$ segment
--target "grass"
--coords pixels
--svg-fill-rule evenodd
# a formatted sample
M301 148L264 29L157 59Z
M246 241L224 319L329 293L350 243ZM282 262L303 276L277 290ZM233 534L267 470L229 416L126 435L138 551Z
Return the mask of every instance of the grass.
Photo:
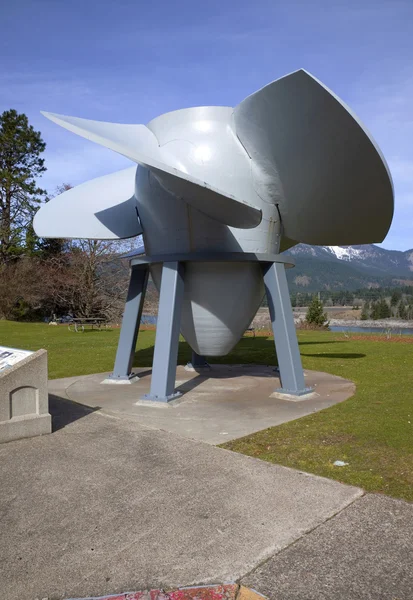
M4 321L0 321L0 345L35 350L45 348L48 352L49 375L51 379L111 370L115 356L119 333L118 329L101 331L89 330L84 333L70 332L66 326L51 326L41 323L28 323ZM142 336L141 343L146 339Z
M353 380L357 386L356 394L347 401L312 415L227 443L222 447L266 460L336 479L343 482L360 486L369 491L378 492L413 501L413 346L411 338L396 338L392 340L371 339L366 335L357 335L355 339L343 337L336 333L326 332L300 331L298 335L304 368L332 373ZM0 321L0 344L34 350L46 347L49 355L49 376L53 378L107 371L112 369L120 330L71 332L64 326L53 327L42 324L30 324ZM213 360L217 362L275 364L273 341L269 336L254 338L244 337L229 356ZM140 333L135 359L135 365L146 366L151 365L155 331L145 330ZM190 358L190 348L181 339L178 360L182 364ZM348 466L336 468L333 464L336 459L348 462Z
M120 330L116 328L102 331L87 329L84 333L69 331L67 325L51 326L41 323L25 323L0 320L0 345L33 350L44 348L48 351L48 358L49 378L51 379L109 371L113 368ZM254 343L254 338L246 336L237 346L230 356L214 359L214 362L227 363L244 363L242 362L276 364L272 343L267 342L268 348ZM154 328L143 328L140 332L134 362L134 366L148 366L152 364L155 335ZM181 336L179 345L178 364L185 364L191 359L191 350Z
M346 339L329 332L299 332L301 354L305 368L332 373L354 381L357 386L356 394L347 401L306 417L227 443L223 447L268 461L339 480L346 483L360 486L369 491L381 493L413 501L413 345L410 340L370 340L368 336ZM336 467L333 463L337 460L348 462L348 466Z

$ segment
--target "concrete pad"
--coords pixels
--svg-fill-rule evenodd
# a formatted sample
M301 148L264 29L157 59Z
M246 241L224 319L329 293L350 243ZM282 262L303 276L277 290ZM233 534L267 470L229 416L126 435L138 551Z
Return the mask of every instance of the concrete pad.
M256 589L273 600L329 600L333 599L348 600L411 600L413 596L413 505L382 496L367 495L353 503L350 507L319 527L273 558L244 579L243 583Z
M8 600L43 598L74 598L120 593L126 590L174 588L182 586L234 581L346 507L363 493L360 489L264 462L171 434L142 427L137 422L109 416L98 411L87 414L75 413L75 419L51 435L11 442L0 446L1 487L0 492L1 531L0 562L1 596Z
M213 365L211 371L198 373L189 371L182 366L177 369L176 389L184 395L170 403L139 402L140 398L150 390L151 369L135 369L140 378L133 386L111 386L101 385L107 374L100 374L49 381L49 392L91 407L99 407L116 414L137 418L140 423L150 427L166 430L187 437L215 444L238 438L300 417L331 406L348 398L354 394L355 386L352 382L329 374L310 371L305 372L307 385L315 388L315 394L300 397L298 402L291 402L281 396L271 397L281 383L272 366L248 365Z

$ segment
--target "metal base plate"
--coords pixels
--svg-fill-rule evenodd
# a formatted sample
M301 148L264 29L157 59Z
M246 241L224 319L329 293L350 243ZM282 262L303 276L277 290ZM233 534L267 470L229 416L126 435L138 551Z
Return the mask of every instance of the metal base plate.
M182 396L182 392L174 392L174 393L165 397L155 396L157 395L146 394L140 399L143 401L152 402L167 403L172 401Z
M279 398L288 401L294 401L292 402L303 401L316 397L317 395L314 388L308 387L298 391L289 390L282 388L278 388L272 393L270 397Z
M117 377L112 374L101 382L102 384L119 385L128 385L136 382L140 380L138 374L133 373L128 376L118 377Z

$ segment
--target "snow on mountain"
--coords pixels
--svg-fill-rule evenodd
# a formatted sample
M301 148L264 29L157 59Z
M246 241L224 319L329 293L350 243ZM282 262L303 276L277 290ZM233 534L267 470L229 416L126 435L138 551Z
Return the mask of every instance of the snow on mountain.
M322 248L327 251L329 251L335 255L337 259L342 260L346 260L350 261L355 258L362 256L363 252L361 249L356 248L349 246L350 247L336 246L323 246Z
M336 261L348 263L355 268L364 272L377 275L383 274L395 276L400 275L407 276L411 278L413 274L413 250L409 250L405 252L384 249L373 244L353 246L312 246L304 244L299 244L286 252L297 258L312 257L324 261Z

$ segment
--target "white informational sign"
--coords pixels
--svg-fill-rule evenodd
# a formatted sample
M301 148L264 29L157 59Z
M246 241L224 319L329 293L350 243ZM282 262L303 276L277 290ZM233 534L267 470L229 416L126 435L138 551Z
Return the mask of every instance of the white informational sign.
M6 347L0 345L0 372L14 365L33 353L32 351L25 350Z

